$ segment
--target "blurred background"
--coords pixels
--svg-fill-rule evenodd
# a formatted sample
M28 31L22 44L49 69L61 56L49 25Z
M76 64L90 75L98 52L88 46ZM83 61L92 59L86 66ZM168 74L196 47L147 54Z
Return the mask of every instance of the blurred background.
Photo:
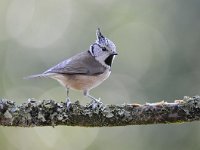
M0 3L0 97L14 100L18 103L22 103L29 98L44 99L52 99L65 102L66 92L56 81L48 79L24 80L22 79L28 75L40 73L63 60L77 53L88 49L89 47L96 39L95 34L97 27L101 28L103 34L110 39L116 44L119 55L114 61L111 77L98 87L92 90L90 93L96 97L101 97L102 101L109 104L157 102L163 100L171 102L175 99L182 99L184 95L191 96L200 94L200 52L199 48L200 44L200 0L125 0L102 0L98 1L88 0L83 1L63 0L1 0ZM130 149L141 150L174 150L178 149L187 150L200 150L200 123L198 122L181 124L137 126L104 128L56 127L32 128L28 129L22 128L0 127L0 144L2 150L78 150L112 150ZM88 99L82 96L82 92L70 91L70 96L72 101L79 100L82 104L89 103Z

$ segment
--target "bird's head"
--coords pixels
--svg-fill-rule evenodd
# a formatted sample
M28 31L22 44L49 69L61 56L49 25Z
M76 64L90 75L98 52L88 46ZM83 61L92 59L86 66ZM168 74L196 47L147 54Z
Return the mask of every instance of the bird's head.
M108 68L110 68L113 60L115 56L116 54L117 56L116 48L115 44L110 40L102 35L102 32L101 34L99 27L96 32L96 35L97 39L95 43L90 46L90 50L89 50L92 56L103 65Z

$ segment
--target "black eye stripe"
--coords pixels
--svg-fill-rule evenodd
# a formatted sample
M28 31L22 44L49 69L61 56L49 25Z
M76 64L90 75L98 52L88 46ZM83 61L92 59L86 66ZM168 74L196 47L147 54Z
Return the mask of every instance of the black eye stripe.
M106 51L108 50L104 47L102 47L102 51Z

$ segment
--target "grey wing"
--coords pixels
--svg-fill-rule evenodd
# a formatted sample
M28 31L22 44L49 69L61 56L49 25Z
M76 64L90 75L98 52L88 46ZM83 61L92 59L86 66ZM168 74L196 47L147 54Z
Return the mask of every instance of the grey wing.
M44 74L54 73L65 74L78 74L89 75L93 75L102 74L105 70L106 68L97 61L96 61L94 57L92 57L87 51L78 54L60 63L55 66L44 72Z

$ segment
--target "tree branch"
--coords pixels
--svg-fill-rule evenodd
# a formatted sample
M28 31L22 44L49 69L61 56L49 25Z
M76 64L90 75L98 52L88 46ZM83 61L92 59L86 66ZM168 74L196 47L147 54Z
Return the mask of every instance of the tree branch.
M85 106L80 105L78 101L74 103L70 103L64 102L59 103L52 100L37 101L33 99L30 99L26 102L16 106L15 102L4 99L0 100L0 126L18 126L23 127L46 126L55 126L59 125L76 126L92 127L115 126L138 125L145 124L172 123L189 122L193 121L200 120L200 96L195 96L191 98L185 96L183 100L176 100L172 103L168 103L163 101L156 103L147 103L143 105L137 104L108 105L97 105L94 109L92 103Z

